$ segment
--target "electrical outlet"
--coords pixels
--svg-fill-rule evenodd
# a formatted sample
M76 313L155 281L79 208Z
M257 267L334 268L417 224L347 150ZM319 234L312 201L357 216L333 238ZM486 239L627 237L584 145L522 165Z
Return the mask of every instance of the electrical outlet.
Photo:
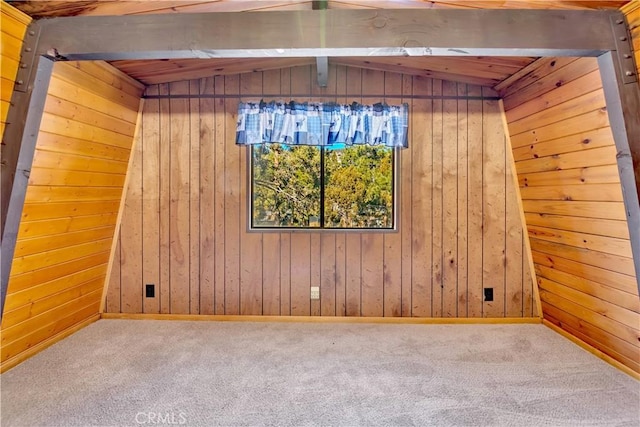
M490 302L494 300L493 292L493 288L484 288L484 301L486 302Z
M312 286L310 296L311 300L319 300L320 298L320 288L316 286Z
M155 296L155 284L146 284L145 287L145 297L148 298L154 298Z

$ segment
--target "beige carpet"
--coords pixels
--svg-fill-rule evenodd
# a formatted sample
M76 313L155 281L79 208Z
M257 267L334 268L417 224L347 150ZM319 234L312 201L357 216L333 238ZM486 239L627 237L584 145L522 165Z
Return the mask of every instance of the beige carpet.
M252 323L100 320L0 376L2 426L124 426L153 425L226 426L558 426L640 426L640 384L542 325L405 325Z

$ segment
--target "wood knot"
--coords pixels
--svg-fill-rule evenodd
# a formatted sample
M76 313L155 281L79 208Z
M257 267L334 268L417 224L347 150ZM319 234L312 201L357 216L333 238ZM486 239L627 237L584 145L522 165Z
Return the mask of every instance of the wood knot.
M385 27L387 22L385 21L388 21L384 18L378 18L373 21L373 25L374 27L379 29Z

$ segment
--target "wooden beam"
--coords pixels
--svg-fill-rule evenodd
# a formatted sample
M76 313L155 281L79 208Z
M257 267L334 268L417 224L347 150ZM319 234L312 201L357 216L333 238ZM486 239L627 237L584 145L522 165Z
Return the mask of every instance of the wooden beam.
M627 70L622 66L624 58L619 51L612 51L599 56L598 60L610 123L617 151L616 155L625 206L626 219L628 224L639 292L640 290L640 145L640 87L637 82L632 82L625 83L623 79ZM633 68L633 60L629 66Z
M35 58L31 73L32 81L28 83L28 91L24 93L14 92L13 101L18 99L19 103L11 108L9 114L12 119L5 131L5 137L7 141L18 153L17 157L7 158L7 164L3 166L3 170L8 169L7 174L3 173L2 178L2 197L8 200L7 210L2 212L2 221L3 225L1 247L0 274L0 319L2 315L8 287L8 283L26 192L42 116L53 66L53 61L41 56ZM5 153L3 149L3 162L5 159Z
M14 89L11 98L11 105L8 113L6 129L2 136L1 164L0 213L0 236L4 236L4 229L8 206L20 150L20 141L22 136L29 106L29 102L33 88L37 57L35 53L40 32L40 26L33 21L26 30L21 51L20 67L16 76Z
M113 16L77 16L42 20L43 32L38 53L71 60L93 60L243 57L436 55L573 56L596 56L615 47L609 24L610 11L574 10L516 10L446 9L392 10L336 9L337 10L279 11L258 14L234 13L172 14Z
M328 9L328 0L313 0L312 3L312 10L324 10Z
M328 77L328 56L317 56L316 59L317 79L317 83L319 86L324 88L327 87ZM328 0L314 0L312 3L312 10L324 10L328 9Z
M327 87L328 79L328 59L325 55L321 57L316 57L317 79L317 84L321 87Z

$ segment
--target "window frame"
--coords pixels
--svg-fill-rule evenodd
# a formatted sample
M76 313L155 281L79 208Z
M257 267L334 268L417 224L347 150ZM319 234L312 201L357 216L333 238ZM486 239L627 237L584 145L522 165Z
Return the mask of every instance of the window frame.
M394 233L399 232L399 227L400 217L399 213L400 185L400 155L401 149L397 147L392 148L392 226L383 228L355 228L335 227L333 228L323 227L323 218L320 218L320 227L294 227L254 226L253 221L253 152L255 145L251 145L246 151L246 180L247 196L246 201L247 205L246 210L247 211L246 228L247 232L256 233L274 233L283 232L306 233L327 233L344 232L367 233ZM320 149L320 162L321 180L324 187L324 159L325 149L321 146L315 147ZM321 214L324 214L324 188L321 188L320 195L320 208Z

